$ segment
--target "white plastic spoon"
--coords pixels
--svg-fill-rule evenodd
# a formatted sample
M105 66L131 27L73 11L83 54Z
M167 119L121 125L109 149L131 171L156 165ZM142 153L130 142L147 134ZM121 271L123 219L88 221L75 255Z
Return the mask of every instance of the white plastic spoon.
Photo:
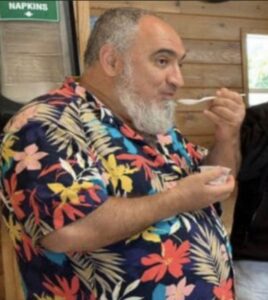
M215 96L206 96L208 97L203 97L199 99L180 99L176 100L176 102L181 104L188 105L193 105L198 104L205 101L213 100L217 97ZM238 94L243 97L247 94Z

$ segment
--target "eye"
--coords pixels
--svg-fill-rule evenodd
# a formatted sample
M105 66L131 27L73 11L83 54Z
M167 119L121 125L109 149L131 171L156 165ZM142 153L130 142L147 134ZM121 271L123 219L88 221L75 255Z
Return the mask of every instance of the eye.
M168 59L163 57L160 57L156 59L156 63L159 67L163 67L162 68L168 65L169 61Z
M181 69L183 67L183 63L179 63L178 65Z

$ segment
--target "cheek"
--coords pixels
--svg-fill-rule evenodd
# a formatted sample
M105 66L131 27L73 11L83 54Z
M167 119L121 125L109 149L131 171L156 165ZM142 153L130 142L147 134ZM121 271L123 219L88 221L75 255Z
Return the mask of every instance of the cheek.
M139 81L141 85L143 85L145 89L159 89L164 83L164 79L163 77L156 74L143 74L142 76L138 78L138 82Z
M143 94L148 97L157 95L159 90L165 85L165 79L163 75L161 74L157 74L157 73L154 69L152 70L144 70L140 72L141 73L136 72L133 74L132 79L132 83L134 88L139 94Z
M153 97L155 97L157 95L160 88L160 83L158 82L146 80L145 80L140 84L139 91L141 92L146 96L150 98Z
M158 90L165 85L165 77L163 73L161 73L158 71L159 72L154 72L148 79L148 84L157 91Z

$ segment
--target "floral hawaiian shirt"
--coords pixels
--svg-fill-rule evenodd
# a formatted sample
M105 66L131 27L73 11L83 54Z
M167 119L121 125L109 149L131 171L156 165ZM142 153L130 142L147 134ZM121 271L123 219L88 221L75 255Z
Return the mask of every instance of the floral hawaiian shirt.
M165 135L158 135L155 148L148 144L143 137L121 121L93 95L87 92L72 79L68 78L61 88L38 98L28 104L7 124L1 146L1 161L2 215L14 245L23 283L26 299L51 300L67 299L72 300L93 299L108 300L180 300L187 299L191 300L234 299L233 286L233 276L228 238L219 218L212 206L198 211L182 213L153 224L145 230L124 240L92 252L54 253L43 248L39 242L43 236L91 213L105 202L109 196L132 197L155 194L173 187L176 181L197 170L204 153L201 149L188 142L174 127Z

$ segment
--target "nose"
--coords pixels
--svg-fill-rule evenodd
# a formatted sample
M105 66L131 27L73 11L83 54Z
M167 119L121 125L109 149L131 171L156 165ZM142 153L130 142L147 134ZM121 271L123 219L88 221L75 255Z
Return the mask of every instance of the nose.
M168 83L171 84L177 88L184 86L184 81L183 76L181 71L181 67L179 65L175 65L170 71L168 74L167 79Z

